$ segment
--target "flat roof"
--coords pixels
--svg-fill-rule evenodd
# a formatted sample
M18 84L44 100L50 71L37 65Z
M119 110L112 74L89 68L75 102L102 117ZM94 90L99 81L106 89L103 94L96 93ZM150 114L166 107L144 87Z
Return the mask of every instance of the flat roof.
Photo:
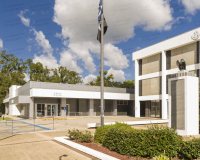
M195 31L198 31L196 32L200 33L200 27L199 27L192 30L188 31L176 36L170 38L159 42L149 46L136 51L132 53L132 60L135 61L133 60L144 58L155 54L160 53L163 51L171 50L172 49L185 45L196 42L200 40L199 38L195 40L191 38L193 36Z
M85 85L71 84L55 83L47 82L43 82L29 81L24 85L19 88L18 89L18 93L21 93L27 90L28 89L35 88L46 89L50 89L67 90L86 91L88 91L100 92L100 86L93 86ZM104 91L106 92L121 93L129 93L134 94L134 89L124 88L108 87L104 87Z

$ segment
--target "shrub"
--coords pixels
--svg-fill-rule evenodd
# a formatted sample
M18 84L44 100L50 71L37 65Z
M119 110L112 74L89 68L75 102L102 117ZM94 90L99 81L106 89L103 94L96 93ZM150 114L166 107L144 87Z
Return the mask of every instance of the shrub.
M77 140L81 142L91 142L91 138L93 137L91 133L91 132L86 130L85 133L81 132L77 129L75 131L75 129L71 131L69 130L68 129L69 138L72 140Z
M119 123L117 122L113 125L106 125L103 127L99 127L97 128L95 133L94 136L94 142L99 143L101 143L102 144L104 140L105 136L107 133L111 128L117 128L123 130L132 130L134 129L130 126L124 123Z
M148 130L139 130L121 127L118 128L113 126L108 127L100 128L100 132L104 135L100 136L99 137L98 133L97 134L97 140L104 146L110 149L111 151L115 151L123 155L127 155L141 157L151 158L157 156L158 156L164 152L165 149L166 156L171 157L175 157L178 153L179 148L180 150L180 145L182 141L181 137L176 134L175 129L170 129L167 127L159 127L156 125L153 126L148 128ZM95 131L99 132L99 128ZM101 140L98 139L100 137L101 137Z
M72 140L76 140L80 139L82 132L81 133L78 129L74 130L76 129L72 130L73 131L68 130L69 138Z
M182 142L181 147L178 153L178 157L182 159L185 159L190 160L200 158L200 138L193 138L192 140L188 141Z

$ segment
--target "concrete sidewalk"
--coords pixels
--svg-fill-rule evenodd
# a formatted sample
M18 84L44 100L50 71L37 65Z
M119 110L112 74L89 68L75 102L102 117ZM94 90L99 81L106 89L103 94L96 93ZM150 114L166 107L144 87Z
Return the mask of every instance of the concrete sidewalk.
M87 160L91 159L87 157L72 150L68 148L58 144L52 141L53 138L57 136L61 136L66 135L66 131L63 131L59 132L53 132L33 133L15 135L1 136L0 137L0 160L14 160L18 159L23 160L36 160L40 159L45 160L52 160L56 159L58 160L61 158L62 160L66 159L71 160L78 160L82 159Z

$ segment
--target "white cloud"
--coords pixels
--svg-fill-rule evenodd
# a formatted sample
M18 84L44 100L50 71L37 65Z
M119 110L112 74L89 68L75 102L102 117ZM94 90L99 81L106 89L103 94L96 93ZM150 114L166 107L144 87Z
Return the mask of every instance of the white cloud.
M20 14L18 15L21 19L22 23L26 26L31 28L31 30L35 36L35 41L36 41L38 46L42 47L43 54L38 56L38 55L35 54L34 56L33 63L35 63L39 62L43 64L43 66L46 66L51 69L52 68L58 68L57 60L56 59L53 55L53 49L50 44L49 42L50 41L46 39L45 36L42 31L39 31L39 32L34 28L29 26L30 22L30 19L24 17L23 15L27 10L23 11L20 11ZM28 46L29 53L31 50L31 46ZM29 39L29 42L32 42L33 40L34 39Z
M94 80L97 76L93 75L94 74L90 74L84 78L83 79L84 84L88 84L87 83Z
M49 42L50 41L46 39L45 36L42 31L39 31L39 32L34 29L32 29L34 33L36 42L39 43L37 44L43 48L43 53L53 54L51 53L53 53L53 49L50 44Z
M122 50L118 49L118 48L111 44L107 44L103 47L105 47L105 58L108 59L104 61L104 64L118 70L121 69L127 68L129 66L128 63L127 57L124 55L123 54Z
M195 14L195 11L200 9L200 1L198 0L180 0L185 7L186 14L187 13L189 13L193 15Z
M3 48L3 42L1 38L0 41L0 48Z
M30 76L28 74L24 73L25 77L24 79L27 83L30 79Z
M108 71L107 75L113 74L114 80L115 81L121 81L121 82L125 80L125 75L124 71L120 70L116 70L112 68L111 67Z
M173 20L172 15L172 11L169 4L169 0L144 0L140 1L136 0L110 0L104 2L104 12L106 20L108 24L108 31L105 36L105 43L117 43L128 39L134 37L134 26L142 26L146 30L164 30L167 23ZM62 33L63 38L70 37L70 42L91 41L96 41L97 31L98 26L97 17L97 13L98 5L99 1L89 0L83 0L78 2L69 0L56 0L54 8L54 21L62 27Z
M85 69L91 72L92 73L96 71L96 66L93 61L92 55L89 52L89 44L85 43L70 43L69 45L70 51L78 56L78 58L81 58L83 60Z
M22 15L28 11L27 9L23 11L20 11L20 14L17 15L21 18L22 23L26 26L29 27L30 23L30 19L28 18L26 18Z
M49 42L50 41L46 39L45 36L42 31L36 31L33 27L32 31L34 32L35 38L36 41L39 46L42 47L43 53L43 54L39 56L35 55L34 56L33 62L35 63L40 62L44 65L42 66L47 66L49 68L57 68L58 66L56 58L53 55L53 49L50 44Z
M84 71L77 65L77 61L75 56L73 56L73 54L68 51L63 51L62 53L61 51L60 58L60 65L65 66L63 67L67 67L67 69L75 71L79 73L81 73Z
M149 31L158 30L167 30L171 27L173 19L172 15L172 11L169 4L169 0L145 0L141 1L135 0L110 0L104 2L104 12L106 20L108 24L108 30L104 38L105 42L105 49L104 53L105 57L105 65L114 68L112 69L120 70L128 67L129 66L127 58L120 49L114 46L113 44L125 41L131 38L135 35L134 31L134 27L140 26ZM56 33L56 37L61 38L64 45L69 48L66 52L67 56L71 57L74 69L78 70L80 64L77 63L83 60L83 64L84 68L92 73L96 70L96 66L94 63L94 56L100 58L100 45L96 38L97 38L98 24L97 18L98 6L99 1L89 0L76 1L66 0L55 0L54 11L54 16L53 21L59 25L60 25L62 29L61 33ZM66 65L70 65L63 62L64 60L59 61Z
M49 54L47 55L41 54L43 55L39 55L41 56L34 55L33 63L37 63L38 62L42 63L45 68L46 65L49 69L54 68L58 68L57 59L56 61L55 57Z

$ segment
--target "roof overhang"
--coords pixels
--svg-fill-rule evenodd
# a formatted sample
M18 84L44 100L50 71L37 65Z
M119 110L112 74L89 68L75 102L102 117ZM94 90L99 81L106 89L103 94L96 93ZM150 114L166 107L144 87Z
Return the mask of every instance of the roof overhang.
M100 92L84 91L67 90L63 90L47 89L32 88L30 91L30 97L35 97L58 98L72 98L89 99L100 99ZM126 93L120 93L104 92L104 99L111 100L134 100L134 94Z

